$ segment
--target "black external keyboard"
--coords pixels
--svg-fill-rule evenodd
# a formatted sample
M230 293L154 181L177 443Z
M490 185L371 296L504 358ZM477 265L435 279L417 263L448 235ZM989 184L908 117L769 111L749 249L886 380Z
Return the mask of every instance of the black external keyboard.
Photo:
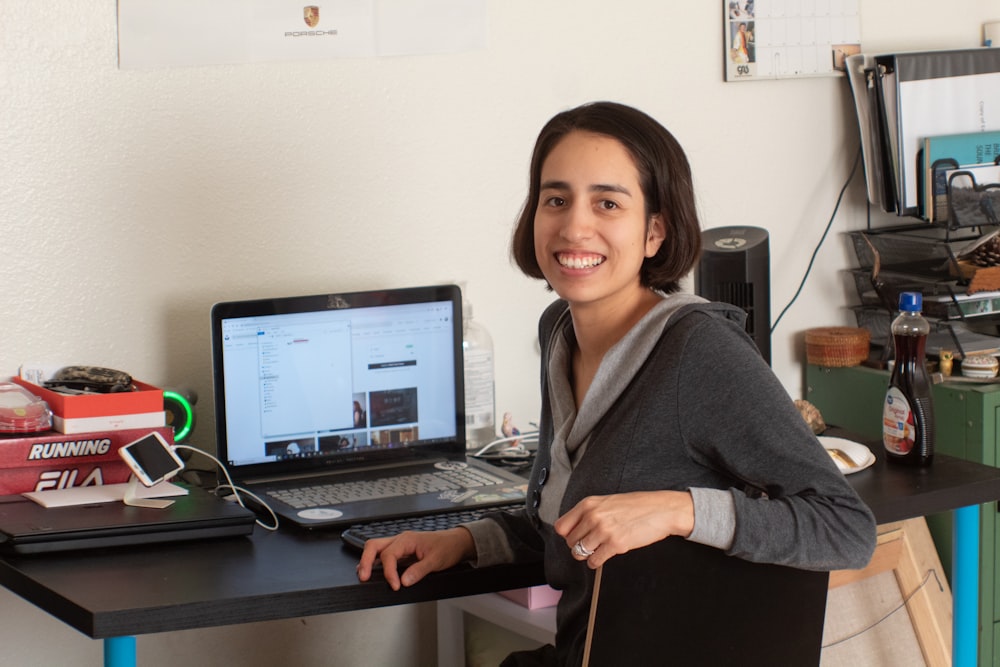
M341 536L345 543L360 550L368 539L395 535L404 531L427 531L448 529L460 524L477 520L487 513L497 511L505 511L525 507L523 502L499 506L464 509L429 515L411 517L353 525L342 532Z

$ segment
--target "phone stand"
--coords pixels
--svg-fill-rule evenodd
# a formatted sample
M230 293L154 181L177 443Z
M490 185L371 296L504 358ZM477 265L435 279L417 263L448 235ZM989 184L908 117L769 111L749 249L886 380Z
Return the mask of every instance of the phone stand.
M174 502L173 500L146 498L140 498L137 494L139 481L133 473L128 481L123 499L123 503L130 506L151 508L158 509L163 509L171 506Z

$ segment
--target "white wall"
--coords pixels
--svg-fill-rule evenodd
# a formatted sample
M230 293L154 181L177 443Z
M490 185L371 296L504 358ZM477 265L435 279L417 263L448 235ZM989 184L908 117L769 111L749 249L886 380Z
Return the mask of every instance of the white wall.
M653 114L674 132L690 155L705 228L738 223L766 227L771 235L773 317L793 296L857 151L858 136L847 80L835 77L743 83L723 83L721 2L490 1L490 48L457 55L126 71L116 69L116 6L111 0L0 0L0 374L14 374L22 361L66 361L113 366L156 384L193 386L201 396L195 444L213 449L208 311L219 300L465 280L477 315L496 339L498 411L511 411L520 425L538 416L535 319L551 296L512 268L507 257L510 226L524 195L529 154L538 129L555 112L591 99L628 102ZM338 664L369 664L361 650L374 638L393 656L378 664L420 664L434 640L417 638L413 618L429 614L419 606L264 625L256 633L237 628L159 635L140 641L140 654L153 665L165 645L208 656L222 640L242 665L268 664L264 647L296 624L314 629L295 634L304 647L300 664L322 664L325 647L337 646ZM853 284L843 273L855 260L842 232L865 226L864 190L858 174L799 300L780 323L773 340L775 370L793 397L802 395L803 330L815 326L852 324ZM865 52L978 46L982 22L1000 17L991 0L955 0L946 7L933 0L866 0L861 27ZM35 611L4 592L0 641L40 664L96 664L99 645L50 621L36 625Z

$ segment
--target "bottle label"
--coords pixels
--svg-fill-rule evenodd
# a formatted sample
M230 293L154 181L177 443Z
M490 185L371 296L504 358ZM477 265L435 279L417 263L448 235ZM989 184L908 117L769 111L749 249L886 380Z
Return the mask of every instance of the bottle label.
M916 437L915 418L909 402L899 387L891 386L887 392L884 405L883 418L883 442L886 449L895 454L907 454L913 449Z
M466 349L464 357L465 370L466 418L467 428L494 427L494 399L493 356L489 350L479 349Z

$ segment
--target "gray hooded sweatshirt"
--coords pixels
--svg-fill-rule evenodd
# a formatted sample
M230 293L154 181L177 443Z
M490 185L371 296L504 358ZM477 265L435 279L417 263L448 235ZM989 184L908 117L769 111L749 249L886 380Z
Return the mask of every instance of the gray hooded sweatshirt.
M593 570L573 558L564 539L554 532L552 523L586 496L669 489L691 491L695 508L695 527L688 539L724 550L727 554L754 562L775 563L813 571L865 567L873 552L877 535L874 517L830 459L743 328L745 312L729 304L711 303L690 295L678 294L667 296L606 354L578 412L574 404L569 369L575 334L566 302L556 301L540 317L542 407L538 452L530 478L526 509L467 524L477 546L477 566L543 558L548 584L563 591L557 612L556 651L559 665L580 662L593 586Z

